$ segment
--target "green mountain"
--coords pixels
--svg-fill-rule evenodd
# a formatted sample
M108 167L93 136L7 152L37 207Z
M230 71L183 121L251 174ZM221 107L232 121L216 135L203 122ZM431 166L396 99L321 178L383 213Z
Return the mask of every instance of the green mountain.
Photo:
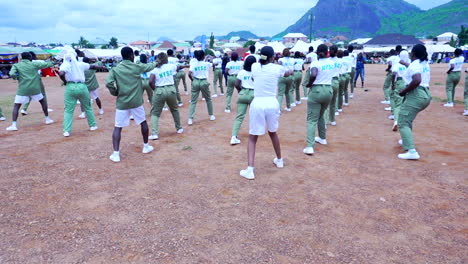
M382 34L395 32L399 32L406 34L424 37L429 35L433 35L435 36L445 32L450 32L459 33L461 25L468 25L468 1L464 0L454 0L446 4L436 7L424 12L395 15L382 20L382 25L377 34Z
M468 0L454 0L448 3L426 11L422 11L417 7L402 0L319 0L315 7L306 12L296 23L274 37L281 37L290 32L299 32L308 36L310 31L310 13L315 16L312 27L312 35L316 37L319 36L327 36L344 35L349 38L366 37L371 37L375 35L389 33L400 33L419 36L436 35L448 31L458 32L461 25L468 24Z
M224 36L215 36L216 39L221 40L228 40L232 37L238 36L238 37L249 40L250 39L257 39L262 38L249 31L233 31ZM200 41L201 40L201 36L197 36L194 40L196 41ZM206 34L207 38L209 39L210 35ZM264 37L267 38L269 37Z

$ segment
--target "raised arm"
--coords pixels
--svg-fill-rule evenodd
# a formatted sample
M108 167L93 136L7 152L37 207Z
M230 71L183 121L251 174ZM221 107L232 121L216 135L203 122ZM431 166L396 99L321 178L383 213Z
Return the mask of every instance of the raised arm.
M41 62L35 61L37 62L32 62L32 63L38 70L40 69L49 68L54 66L54 63L49 61L50 62Z

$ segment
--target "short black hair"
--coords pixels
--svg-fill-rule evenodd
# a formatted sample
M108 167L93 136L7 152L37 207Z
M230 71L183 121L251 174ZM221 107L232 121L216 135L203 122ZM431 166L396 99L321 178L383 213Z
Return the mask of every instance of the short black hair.
M172 56L173 56L174 52L172 49L168 49L170 50L167 50L167 55Z
M459 56L464 53L463 52L460 48L458 48L454 51L454 55L458 57Z
M253 45L250 45L249 48L250 53L253 54L255 53L256 49L257 48Z
M344 57L349 56L349 51L347 50L346 49L343 53L343 55L346 56Z
M294 55L295 58L300 58L301 54L299 51L296 51Z
M314 51L314 47L312 46L310 46L309 49L309 53Z
M232 52L231 56L231 60L233 61L237 61L239 58L239 56L237 52Z
M37 58L36 54L32 51L29 52L31 55L32 60L36 60Z
M353 45L349 45L348 47L348 51L351 53L352 51L353 53L354 47Z
M324 44L320 44L317 49L317 53L320 59L321 58L326 58L327 56L328 50L328 46Z
M182 55L181 54L177 54L176 58L177 57L179 59L183 58L182 57Z
M425 46L421 44L418 44L414 46L412 50L412 54L418 59L421 61L426 61L428 60L428 56L427 51Z
M135 56L139 56L139 51L137 50L135 50L134 53Z
M129 47L123 47L121 50L121 54L123 59L127 59L128 60L130 59L132 54L133 54L133 49Z
M337 55L338 58L342 58L344 54L345 53L341 50L338 50Z
M82 53L79 49L75 49L75 53L77 54L77 57L83 57L85 56L81 56L81 52Z
M88 57L84 57L83 60L83 62L88 63L90 63L90 59Z
M146 64L148 60L147 61L147 57L146 54L141 54L140 57L140 62Z
M203 60L205 56L205 54L203 50L199 50L195 52L195 58L199 61Z
M398 54L402 49L402 46L401 45L397 45L395 49L395 50Z
M261 55L263 55L267 57L267 59L262 59L261 57L260 62L262 64L266 64L270 58L274 56L275 55L274 50L271 46L264 46L261 50Z
M256 62L256 58L253 56L248 56L244 62L244 68L243 66L244 70L245 70L249 72L251 71L252 64Z
M31 56L30 52L25 52L21 53L21 58L24 60L31 60L32 56Z
M393 49L390 50L390 55L392 55L392 56L396 54L396 51Z
M335 45L333 45L329 48L330 52L330 57L334 57L336 56L338 51L338 47Z

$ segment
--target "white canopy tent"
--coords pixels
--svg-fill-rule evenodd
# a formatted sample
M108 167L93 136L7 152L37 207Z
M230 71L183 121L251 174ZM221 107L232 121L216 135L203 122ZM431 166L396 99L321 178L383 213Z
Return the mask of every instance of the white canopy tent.
M256 52L259 53L260 53L260 50L265 46L266 46L265 44L258 42L255 43Z
M272 47L273 48L275 53L282 53L283 51L286 47L283 43L276 41L274 42L269 42L267 45Z
M391 49L393 49L393 47L364 47L363 52L367 53L378 52L390 52Z
M86 57L95 59L108 58L122 58L120 50L122 50L120 48L118 49L84 49L83 51Z
M451 45L445 45L438 44L434 45L426 45L427 51L430 54L434 53L447 52L454 52L455 50L455 48L450 46Z
M291 50L292 52L296 52L297 51L305 53L308 52L310 45L310 44L305 42L301 40L299 40L294 46Z

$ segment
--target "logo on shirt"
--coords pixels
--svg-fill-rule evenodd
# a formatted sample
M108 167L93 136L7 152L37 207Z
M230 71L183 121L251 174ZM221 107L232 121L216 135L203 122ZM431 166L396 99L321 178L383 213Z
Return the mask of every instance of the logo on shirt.
M173 75L173 71L171 69L170 71L166 71L166 72L159 73L159 78L163 78L166 77L171 76Z
M322 65L321 70L323 71L328 70L332 70L336 67L332 64L328 64L326 65Z
M232 70L241 70L241 66L230 66L229 69Z
M243 79L244 81L248 81L251 80L251 76L244 76Z
M206 71L207 69L207 67L205 66L198 66L193 69L196 71Z

